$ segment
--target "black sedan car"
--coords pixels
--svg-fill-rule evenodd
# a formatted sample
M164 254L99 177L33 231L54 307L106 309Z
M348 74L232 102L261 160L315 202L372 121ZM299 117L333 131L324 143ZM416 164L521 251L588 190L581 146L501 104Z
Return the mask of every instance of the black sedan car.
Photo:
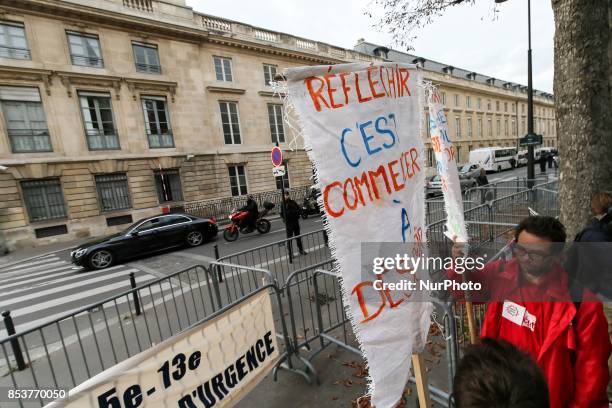
M214 219L208 219L182 214L169 214L150 217L138 221L119 233L86 243L74 249L71 253L72 263L90 269L104 269L114 264L118 261L184 245L197 246L215 237L219 230Z

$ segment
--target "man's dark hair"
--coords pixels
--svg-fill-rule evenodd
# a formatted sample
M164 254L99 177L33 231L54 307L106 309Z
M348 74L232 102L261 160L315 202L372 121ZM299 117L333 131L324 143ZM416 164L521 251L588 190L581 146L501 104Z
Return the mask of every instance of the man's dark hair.
M453 383L453 397L456 408L549 408L548 386L540 369L529 355L522 352L509 343L485 338L480 345L475 345L468 348L464 356L459 363Z
M518 240L519 234L523 231L533 234L539 237L549 239L553 242L564 243L567 237L566 235L565 228L561 222L554 217L546 216L529 216L520 222L515 231L515 239Z

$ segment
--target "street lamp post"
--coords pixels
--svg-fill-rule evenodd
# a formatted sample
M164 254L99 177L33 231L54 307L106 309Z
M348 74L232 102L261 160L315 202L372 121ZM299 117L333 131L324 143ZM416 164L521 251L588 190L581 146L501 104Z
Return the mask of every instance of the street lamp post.
M528 123L527 140L533 140L537 137L534 133L533 102L532 70L532 59L531 36L531 23L530 0L528 0L528 73L527 120ZM531 188L535 179L534 156L534 144L528 144L527 161L527 169L528 187ZM495 0L496 3L502 3L508 0Z

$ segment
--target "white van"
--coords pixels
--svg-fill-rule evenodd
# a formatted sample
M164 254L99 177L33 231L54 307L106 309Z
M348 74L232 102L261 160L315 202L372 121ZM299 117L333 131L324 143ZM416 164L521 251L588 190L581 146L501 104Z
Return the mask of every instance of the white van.
M469 156L469 164L478 164L488 172L497 172L515 167L517 159L516 160L517 148L501 147L487 147L485 148L481 148L470 151Z

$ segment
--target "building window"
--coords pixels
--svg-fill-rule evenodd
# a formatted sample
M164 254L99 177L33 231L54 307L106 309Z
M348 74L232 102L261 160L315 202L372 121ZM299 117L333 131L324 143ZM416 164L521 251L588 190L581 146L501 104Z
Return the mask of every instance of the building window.
M491 99L487 100L487 110L490 111L491 111L491 100L489 100Z
M496 111L498 111L499 113L500 109L500 101L496 101Z
M275 177L276 185L276 187L279 191L281 188L281 182L283 183L283 187L286 189L290 189L289 178L289 174L288 163L283 161L283 165L285 166L285 173L284 175L279 177Z
M136 69L139 72L159 74L161 73L161 69L157 46L153 45L138 43L132 43L133 50Z
M470 109L471 107L471 96L466 96L466 108Z
M176 169L160 170L162 169L154 171L154 175L157 192L159 203L162 203L176 201L181 201L183 200L181 184L179 171Z
M461 138L461 124L460 119L459 117L455 117L455 122L456 136L457 138Z
M265 86L270 86L270 82L274 81L274 78L277 72L277 66L275 65L263 64Z
M471 139L473 135L472 126L472 118L467 118L467 137Z
M72 32L67 32L72 64L75 65L87 66L100 68L104 67L99 40L98 36L94 35Z
M228 167L229 172L231 192L232 196L238 196L247 194L247 183L244 165L234 165Z
M434 159L435 155L434 152L432 148L429 148L428 151L428 167L432 167L434 166L435 158Z
M504 102L504 112L508 112L508 103L506 102Z
M214 64L216 77L217 81L224 81L231 82L233 81L232 72L232 66L231 59L227 58L219 57L214 57Z
M28 46L25 33L24 25L19 23L5 22L0 22L0 57L15 59L24 59L28 60L32 58Z
M488 118L488 136L491 137L492 137L492 119L490 118Z
M497 119L496 124L496 136L501 136L501 123L500 119Z
M522 119L521 124L522 135L523 134L527 133L526 132L525 119Z
M525 111L525 104L520 105L522 106L522 112L524 115Z
M508 120L506 119L505 118L504 125L504 132L505 136L508 136L509 134L508 124Z
M167 106L166 99L163 97L143 97L142 102L145 124L149 145L150 148L165 148L174 147L173 135L171 130Z
M237 103L233 102L220 102L221 119L225 144L241 144L241 139Z
M48 180L25 181L21 183L24 201L31 222L62 218L66 217L66 208L60 182L59 179L46 179Z
M481 110L481 98L478 98L477 101L477 106L478 110Z
M512 134L515 136L517 136L517 133L516 122L513 118L512 123Z
M78 92L88 145L90 150L99 150L118 149L120 148L116 130L114 126L114 122L111 104L111 98L109 93Z
M35 152L47 152L52 150L49 134L47 127L46 120L38 88L20 87L0 86L0 100L4 116L6 131L10 140L11 148L13 153Z
M478 118L477 131L477 136L480 138L482 138L483 134L483 127L482 118Z
M445 105L446 103L446 96L445 92L441 92L441 94L442 104Z
M127 179L127 175L124 173L115 173L117 174L101 175L94 176L100 204L101 211L110 211L131 208Z
M272 143L284 143L285 139L283 123L283 106L276 104L268 104L268 113L270 128L271 133Z
M431 135L431 130L430 115L428 111L426 114L426 132L428 137L432 136Z
M460 105L460 96L457 94L455 94L454 97L454 103L455 107L459 107Z

